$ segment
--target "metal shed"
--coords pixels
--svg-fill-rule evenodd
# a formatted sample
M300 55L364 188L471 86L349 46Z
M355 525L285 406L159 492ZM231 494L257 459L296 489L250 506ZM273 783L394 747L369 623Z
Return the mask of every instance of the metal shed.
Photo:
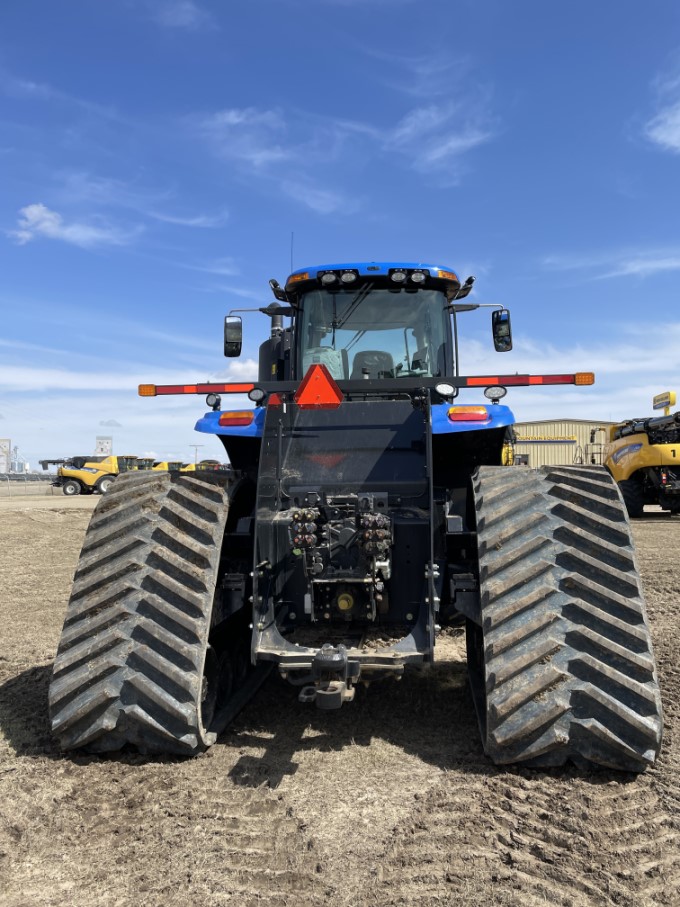
M602 464L604 445L608 439L610 427L615 423L607 421L573 420L550 420L516 423L515 462L523 462L531 467L535 468L545 465Z

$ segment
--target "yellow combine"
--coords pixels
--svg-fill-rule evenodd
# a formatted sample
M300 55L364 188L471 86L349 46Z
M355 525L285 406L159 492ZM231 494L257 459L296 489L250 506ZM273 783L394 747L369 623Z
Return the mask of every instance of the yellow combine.
M630 420L611 427L609 442L605 450L604 465L617 483L623 496L629 516L635 518L642 516L645 504L654 504L673 514L680 513L680 411L655 418Z
M45 470L50 464L59 465L56 479L52 484L57 487L61 487L64 494L68 496L73 496L81 494L105 494L118 474L138 469L138 458L134 456L84 456L58 460L40 460L41 464Z
M181 461L154 461L152 468L153 471L158 471L177 472L182 470L187 465Z

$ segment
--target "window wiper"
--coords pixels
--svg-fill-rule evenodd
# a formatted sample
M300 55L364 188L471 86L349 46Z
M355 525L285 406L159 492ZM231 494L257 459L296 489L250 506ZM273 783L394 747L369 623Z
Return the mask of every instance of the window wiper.
M365 335L366 330L359 330L349 342L345 348L347 352Z
M334 329L343 327L343 326L356 309L371 291L373 287L373 283L366 283L358 292L338 322L333 324Z

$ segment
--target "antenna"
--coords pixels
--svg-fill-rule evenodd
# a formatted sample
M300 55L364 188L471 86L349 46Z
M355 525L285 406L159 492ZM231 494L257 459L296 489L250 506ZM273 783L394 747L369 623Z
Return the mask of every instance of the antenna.
M292 274L293 268L293 263L294 241L294 233L295 232L291 231L290 248L290 270Z

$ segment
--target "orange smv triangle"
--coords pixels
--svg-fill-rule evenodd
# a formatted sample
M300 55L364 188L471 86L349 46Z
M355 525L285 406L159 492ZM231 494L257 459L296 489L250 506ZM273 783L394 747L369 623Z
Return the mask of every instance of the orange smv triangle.
M325 365L316 363L310 367L294 396L295 403L302 408L337 408L342 402L344 398L340 389L330 374Z

